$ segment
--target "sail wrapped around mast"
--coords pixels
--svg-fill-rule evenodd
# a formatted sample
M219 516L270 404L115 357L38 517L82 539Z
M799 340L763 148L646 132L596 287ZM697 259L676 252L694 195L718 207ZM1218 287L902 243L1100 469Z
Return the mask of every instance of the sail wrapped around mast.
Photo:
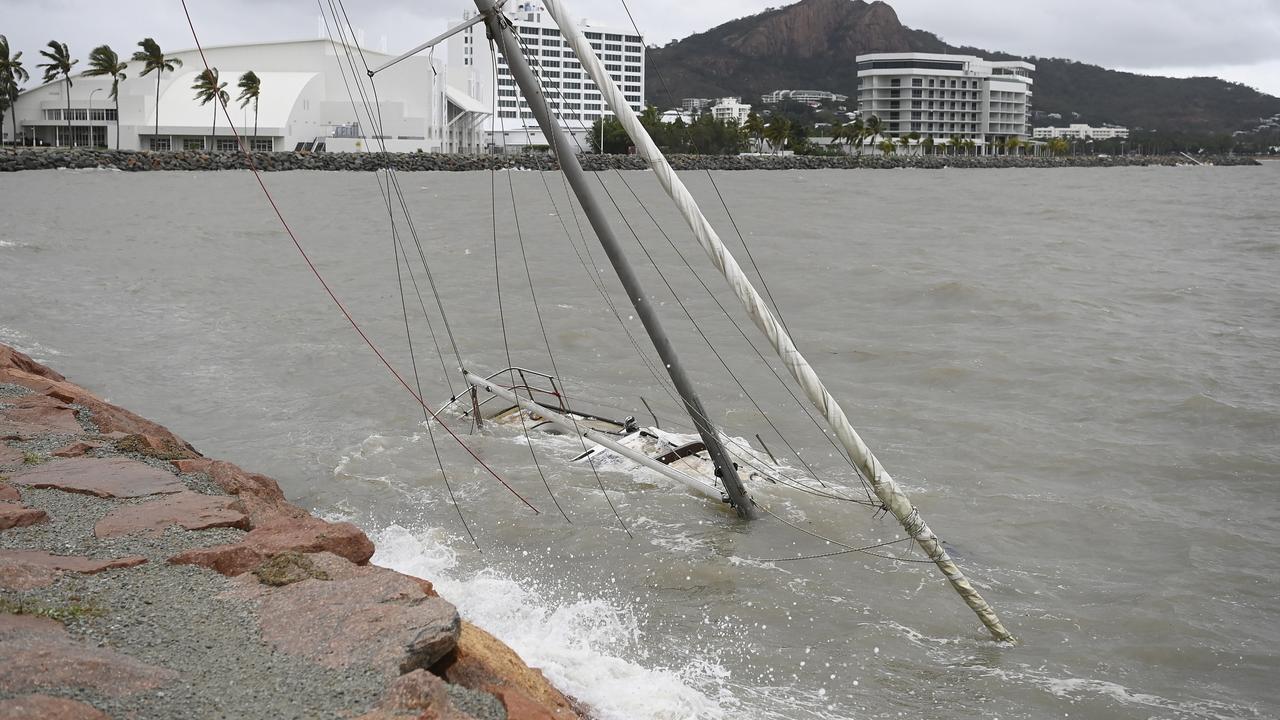
M902 489L883 467L850 423L842 408L830 393L714 230L683 183L660 151L568 12L562 0L542 0L561 31L561 35L573 50L666 192L671 198L714 266L722 274L756 326L762 331L793 377L820 412L853 462L870 484L880 502L895 516L909 536L918 544L997 640L1012 642L1014 637L1002 624L995 612L964 575Z

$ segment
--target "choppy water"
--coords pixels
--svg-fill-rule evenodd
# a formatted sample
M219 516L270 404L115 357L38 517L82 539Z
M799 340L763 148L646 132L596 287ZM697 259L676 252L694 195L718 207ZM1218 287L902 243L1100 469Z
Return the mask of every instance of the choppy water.
M535 517L449 442L440 445L455 491L484 551L471 548L444 490L421 415L328 301L246 173L45 172L0 176L0 340L22 347L112 400L166 424L206 452L273 475L301 503L362 524L379 543L378 562L432 578L449 598L606 718L1266 718L1280 713L1280 503L1280 208L1280 163L1252 169L1173 168L1031 171L727 173L715 177L797 339L885 465L904 485L1023 644L996 647L931 567L856 556L784 564L762 560L830 549L770 519L747 526L659 477L613 468L600 476L635 538L620 531L591 473L559 462L579 449L566 440L536 439L532 446L572 524L555 512L521 437L506 432L466 440L543 512ZM635 397L644 394L667 425L677 416L597 293L554 216L543 179L565 209L559 178L528 172L496 175L505 308L514 362L548 367L507 208L513 191L540 306L568 391L646 416ZM386 215L373 175L288 173L265 178L322 273L395 365L410 372ZM495 304L489 174L400 175L467 363L491 371L507 364ZM825 478L840 479L846 468L696 284L614 174L605 180L693 315L781 430ZM712 413L736 435L777 441L647 267L648 280ZM757 496L807 529L858 544L896 537L896 523L788 490L767 489ZM625 175L714 288L721 288L645 173ZM419 319L418 369L431 400L450 395L444 374ZM704 174L686 178L726 236L733 237Z

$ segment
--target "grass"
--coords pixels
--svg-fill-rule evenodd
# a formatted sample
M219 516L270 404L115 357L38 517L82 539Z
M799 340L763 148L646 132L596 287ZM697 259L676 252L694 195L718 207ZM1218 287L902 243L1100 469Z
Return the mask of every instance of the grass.
M23 464L28 465L37 465L46 461L46 458L35 452L28 451L23 453Z
M85 618L102 616L106 613L101 607L93 603L80 603L78 598L72 598L73 602L63 605L51 605L35 601L20 600L16 601L0 596L0 613L31 616L48 618L64 624L74 620Z

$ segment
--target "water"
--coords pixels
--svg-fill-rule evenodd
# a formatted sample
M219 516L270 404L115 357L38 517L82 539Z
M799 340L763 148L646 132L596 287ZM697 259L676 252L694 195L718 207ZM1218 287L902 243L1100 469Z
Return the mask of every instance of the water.
M1276 580L1280 565L1280 294L1279 163L1256 169L1173 168L1035 171L850 171L717 174L716 179L797 340L887 468L899 479L1022 644L996 647L932 568L857 555L795 563L765 560L832 549L771 519L740 526L724 511L655 476L614 466L599 477L635 538L623 534L591 472L561 462L581 449L566 439L534 438L533 450L571 524L557 513L518 431L463 437L473 450L543 512L535 516L435 428L449 479L483 551L471 547L441 481L422 414L332 305L246 173L43 172L0 176L0 340L19 346L116 402L164 423L206 453L273 475L299 503L362 524L380 545L375 561L429 577L464 610L606 718L1266 718L1280 713L1280 613ZM647 417L635 396L646 396L667 428L678 416L590 281L559 222L574 227L559 177L520 172L495 175L506 329L514 363L549 368L509 210L512 191L543 321L570 393ZM386 357L412 381L385 208L372 174L269 174L265 179L317 267ZM489 174L409 174L399 176L467 365L488 373L507 364L495 300ZM608 187L700 326L783 433L824 478L848 483L847 467L771 376L635 205L632 186L714 289L721 288L645 173L607 176ZM738 437L761 433L776 453L786 450L694 330L625 230L624 235L713 414ZM856 545L899 536L895 522L787 489L765 488L756 497L806 529ZM419 310L413 327L421 383L433 403L451 394ZM705 173L686 180L736 247Z

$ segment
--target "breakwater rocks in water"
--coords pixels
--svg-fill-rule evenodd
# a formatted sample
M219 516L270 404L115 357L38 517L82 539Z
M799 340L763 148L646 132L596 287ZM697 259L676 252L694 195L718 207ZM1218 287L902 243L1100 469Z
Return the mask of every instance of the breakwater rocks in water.
M517 155L470 155L419 153L355 153L255 152L247 155L237 151L218 152L198 151L153 152L82 149L6 149L0 153L0 172L68 168L77 169L102 168L126 171L183 171L257 169L267 171L317 170L324 171L376 171L390 166L399 171L467 171L496 169L557 170L558 164L546 153L529 153ZM1050 157L1010 156L879 155L867 154L840 157L753 155L728 156L706 155L672 155L667 158L676 170L758 170L1006 168L1174 166L1193 164L1182 156L1096 156ZM583 166L588 170L642 170L648 166L638 155L581 155ZM1196 158L1202 163L1223 166L1260 165L1255 158L1240 156L1214 156Z
M267 720L341 717L368 720L429 717L444 720L577 720L585 715L509 648L467 620L425 580L368 564L375 546L351 523L325 521L288 502L275 480L205 456L165 428L108 403L12 348L0 344L0 659L0 718L155 719L226 717Z

